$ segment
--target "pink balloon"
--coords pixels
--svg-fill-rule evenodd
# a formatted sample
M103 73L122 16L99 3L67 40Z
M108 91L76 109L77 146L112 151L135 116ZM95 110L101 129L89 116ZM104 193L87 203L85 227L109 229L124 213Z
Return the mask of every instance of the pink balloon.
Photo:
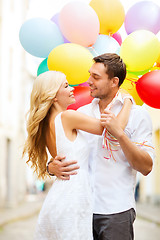
M119 32L117 32L112 35L112 37L119 43L120 47L122 43L122 38Z
M60 28L63 34L70 42L79 44L85 47L87 47L91 46L95 43L99 33L99 28L100 26L98 17L95 11L87 3L81 2L76 2L71 2L65 5L60 12L59 17L59 22Z
M79 84L79 86L89 87L89 84L86 82Z
M159 32L160 28L160 7L156 4L150 1L140 1L142 2L138 2L131 7L128 11L125 18L124 25L125 28L128 35L134 31L139 30L148 30L156 34Z

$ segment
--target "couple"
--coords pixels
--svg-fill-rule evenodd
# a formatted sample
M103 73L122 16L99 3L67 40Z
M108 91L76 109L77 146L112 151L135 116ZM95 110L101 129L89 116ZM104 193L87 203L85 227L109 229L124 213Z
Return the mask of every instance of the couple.
M152 131L150 118L143 108L132 104L130 100L124 98L118 90L125 78L126 72L126 66L117 54L104 54L94 58L94 63L90 69L90 77L88 81L90 87L91 95L95 98L91 104L81 107L78 111L66 110L68 105L74 102L73 88L69 86L64 74L57 72L51 71L44 73L37 77L34 83L31 95L31 102L29 116L27 125L28 137L23 151L28 153L28 162L31 162L39 177L45 177L46 173L47 152L46 147L55 159L48 165L48 171L58 177L51 188L45 200L39 215L35 239L42 240L87 240L96 239L123 240L133 239L133 224L135 217L134 187L135 187L136 174L137 170L146 176L151 170L152 166L153 153L151 139ZM92 231L92 216L93 218L93 234Z

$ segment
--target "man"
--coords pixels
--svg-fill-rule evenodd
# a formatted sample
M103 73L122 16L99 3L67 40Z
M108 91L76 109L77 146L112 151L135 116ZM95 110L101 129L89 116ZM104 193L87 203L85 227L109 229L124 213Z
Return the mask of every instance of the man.
M101 124L107 129L106 134L106 139L111 133L112 140L104 139L104 136L95 136L90 134L84 133L88 139L91 150L89 162L89 168L93 190L94 207L93 226L94 240L127 240L134 239L133 227L133 223L135 219L135 207L134 192L136 180L136 175L137 171L141 172L143 175L147 175L152 169L153 150L151 137L152 135L152 128L150 119L148 114L143 107L133 105L128 122L124 132L115 117L120 111L123 105L123 99L119 92L119 88L126 76L126 66L117 54L107 53L94 58L94 63L89 71L90 75L88 81L91 96L95 98L92 103L80 108L79 111L94 117L101 118ZM75 174L78 167L75 161L65 162L61 161L64 157L57 156L48 166L48 171L60 178L69 181L70 175ZM106 147L102 147L102 140L104 140Z

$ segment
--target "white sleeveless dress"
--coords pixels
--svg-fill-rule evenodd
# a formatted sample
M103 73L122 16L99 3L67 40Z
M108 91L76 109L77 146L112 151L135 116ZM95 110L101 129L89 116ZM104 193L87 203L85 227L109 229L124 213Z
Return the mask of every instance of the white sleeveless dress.
M61 117L61 113L56 116L55 121L56 143L57 155L65 155L67 160L77 160L80 167L77 175L70 176L70 180L64 180L56 179L47 195L39 215L35 236L35 240L93 240L92 233L92 201L91 188L89 183L88 164L88 158L89 152L88 145L84 137L81 132L77 130L77 137L73 142L68 139L65 134L62 124Z

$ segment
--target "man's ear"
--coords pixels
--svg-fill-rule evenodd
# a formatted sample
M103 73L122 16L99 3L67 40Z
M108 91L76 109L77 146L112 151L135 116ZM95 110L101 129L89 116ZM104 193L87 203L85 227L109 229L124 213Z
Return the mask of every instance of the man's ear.
M119 78L117 77L113 77L112 80L112 86L114 87L118 87L119 85Z

